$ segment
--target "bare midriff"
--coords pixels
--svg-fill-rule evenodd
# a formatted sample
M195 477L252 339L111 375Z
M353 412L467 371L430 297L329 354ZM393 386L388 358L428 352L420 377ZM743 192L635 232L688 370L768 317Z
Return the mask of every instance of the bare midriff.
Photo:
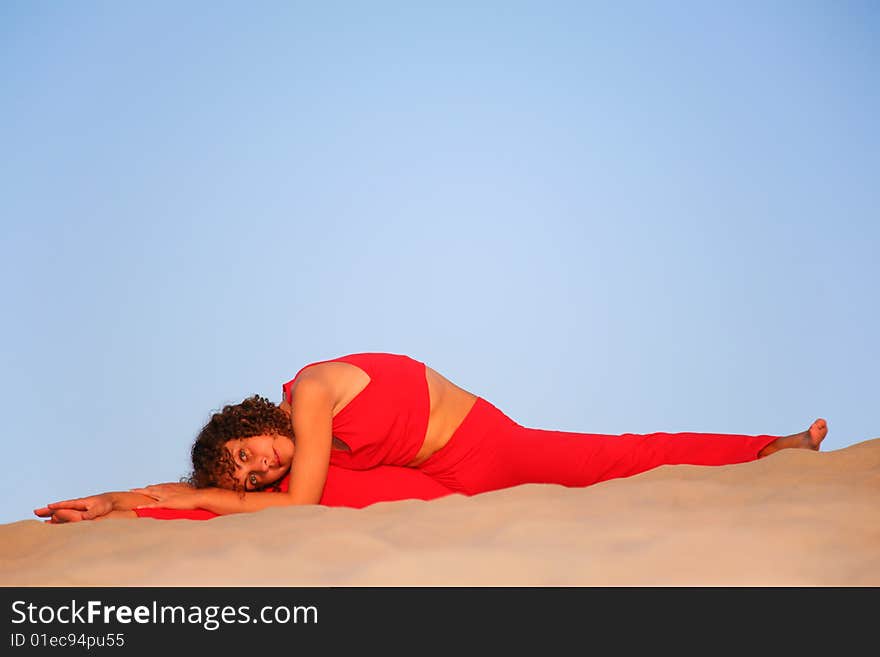
M429 396L429 415L425 438L421 447L414 458L407 465L413 467L417 466L425 461L433 454L446 445L465 418L477 400L477 396L459 387L431 368L426 366L426 378ZM370 377L365 371L353 364L335 361L313 365L308 368L310 375L320 378L330 387L334 402L332 414L334 417L370 384ZM346 447L339 441L334 439L334 448ZM285 401L281 405L289 410L289 404Z
M476 402L477 396L459 387L431 368L426 366L426 378L428 386L430 409L425 439L421 448L415 457L408 465L414 467L422 463L447 444Z

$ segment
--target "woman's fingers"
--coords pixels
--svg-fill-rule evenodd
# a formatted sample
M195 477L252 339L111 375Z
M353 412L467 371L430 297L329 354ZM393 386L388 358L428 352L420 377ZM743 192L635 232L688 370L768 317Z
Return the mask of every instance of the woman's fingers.
M172 491L178 491L192 487L187 484L172 482L164 482L166 483L151 484L135 489L130 490L141 490L148 489Z
M139 488L134 488L130 489L130 492L135 492L149 495L161 492L164 488L163 485L149 485Z
M155 502L139 505L134 509L149 508L193 509L199 507L195 502L195 497L191 495L179 495L171 494L158 497Z
M114 498L111 492L79 498L70 499L54 502L34 510L36 517L47 518L49 523L57 524L87 520L101 519L113 510Z
M69 509L60 509L54 512L49 522L53 524L60 524L81 521L87 519L82 512Z
M89 503L89 498L78 498L76 499L68 500L51 503L46 507L49 509L70 509L87 510Z
M131 488L130 492L140 494L150 498L156 502L160 502L164 496L152 486L146 486L148 487L132 489ZM134 508L140 508L139 506Z
M171 498L187 498L198 491L189 485L174 483L164 484L150 485L145 487L130 489L130 492L144 495L151 498L157 502L164 502ZM187 507L178 507L181 508L189 508Z
M54 502L33 511L39 517L53 517L53 523L62 522L71 522L83 520L91 520L103 516L113 509L112 497L108 494L98 495Z
M34 510L34 514L40 517L49 517L55 510L67 508L68 509L85 510L89 507L87 501L83 498L68 500L51 503L43 507Z
M131 489L130 488L130 492L140 494L151 498L154 500L158 501L161 499L161 495L157 492L150 489L150 487L143 488Z

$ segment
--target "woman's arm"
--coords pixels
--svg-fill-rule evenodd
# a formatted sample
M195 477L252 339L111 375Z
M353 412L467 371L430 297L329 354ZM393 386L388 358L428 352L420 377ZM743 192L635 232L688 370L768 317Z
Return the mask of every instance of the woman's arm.
M95 520L116 517L135 517L133 510L136 506L153 501L149 496L132 492L120 491L113 491L96 495L55 502L33 511L39 517L48 518L50 523L56 523L75 522L83 520Z
M293 432L296 439L288 492L290 504L316 504L320 502L328 473L332 443L332 426L333 398L330 388L320 376L307 371L301 374L291 391Z
M289 506L293 504L287 492L244 492L215 488L194 489L192 493L172 493L165 495L160 492L159 487L150 486L140 490L151 492L146 503L140 504L136 508L204 509L220 515L253 512L276 506Z

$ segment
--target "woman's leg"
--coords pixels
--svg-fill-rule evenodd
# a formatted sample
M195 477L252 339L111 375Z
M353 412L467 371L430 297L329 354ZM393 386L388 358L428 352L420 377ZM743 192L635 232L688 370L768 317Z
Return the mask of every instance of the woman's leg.
M366 470L353 470L331 465L328 474L320 504L327 506L337 506L361 508L375 503L410 499L431 500L448 495L454 492L414 468L382 465Z
M627 477L667 464L722 465L752 461L776 447L789 446L809 432L787 437L697 433L665 433L612 435L554 431L522 427L484 399L479 400L447 445L420 466L423 471L448 487L470 494L528 483L550 483L579 487L615 478Z
M664 465L684 464L717 466L752 461L758 459L760 451L776 440L777 436L697 433L663 433L610 435L552 431L520 427L511 430L499 446L507 452L511 461L508 473L512 481L519 480L560 484L568 486L585 486L612 479L631 476Z

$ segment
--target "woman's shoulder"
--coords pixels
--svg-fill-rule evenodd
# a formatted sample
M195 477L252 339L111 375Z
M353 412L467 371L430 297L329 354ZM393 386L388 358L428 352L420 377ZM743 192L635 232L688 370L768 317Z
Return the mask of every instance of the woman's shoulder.
M293 390L301 381L308 380L333 386L341 382L339 380L365 372L364 366L372 360L386 356L399 356L394 354L379 352L359 352L311 362L300 368L292 379L282 385L283 399L289 402L292 401Z

